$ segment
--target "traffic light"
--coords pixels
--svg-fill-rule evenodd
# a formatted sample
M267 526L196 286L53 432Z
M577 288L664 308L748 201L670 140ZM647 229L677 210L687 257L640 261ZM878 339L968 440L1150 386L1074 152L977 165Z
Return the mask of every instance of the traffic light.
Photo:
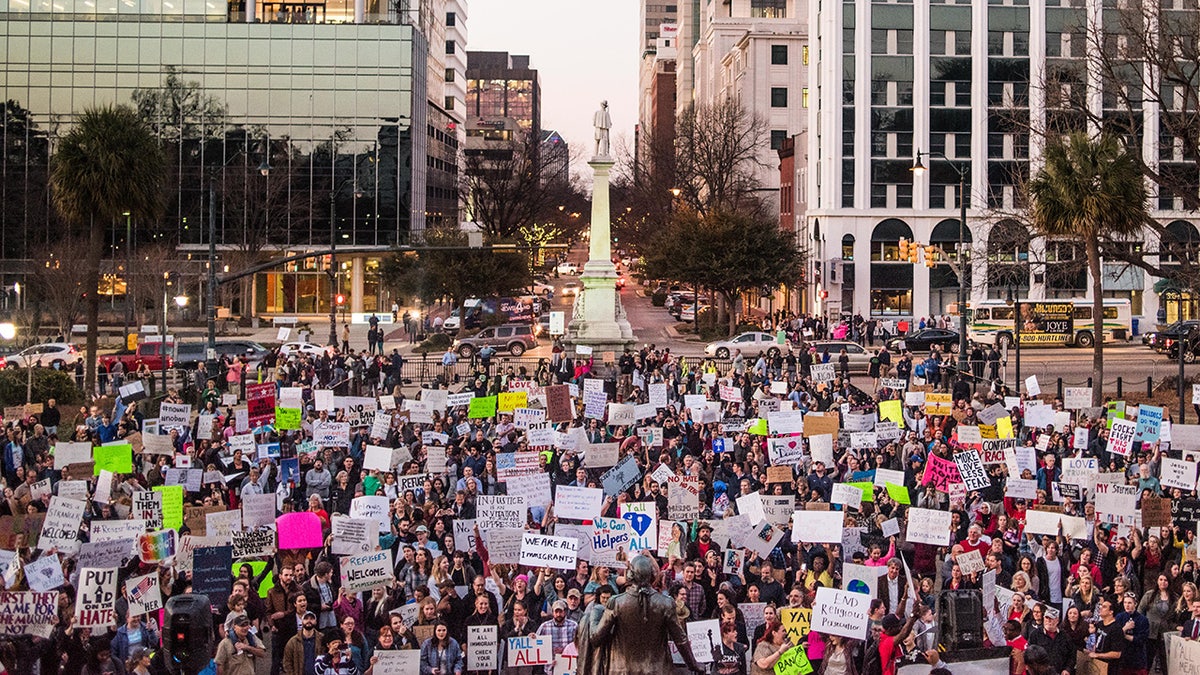
M910 242L904 237L899 239L899 257L902 262L909 259Z
M921 247L918 243L914 242L909 245L909 263L915 264L919 262L919 255Z
M937 248L933 245L927 245L925 249L926 266L931 268L935 265L937 258Z
M335 299L338 306L344 305L345 301L345 296L342 294L337 294Z
M212 645L212 623L210 603L207 595L183 594L169 598L166 604L163 636L164 660L168 670L174 675L197 673L207 667L211 659Z

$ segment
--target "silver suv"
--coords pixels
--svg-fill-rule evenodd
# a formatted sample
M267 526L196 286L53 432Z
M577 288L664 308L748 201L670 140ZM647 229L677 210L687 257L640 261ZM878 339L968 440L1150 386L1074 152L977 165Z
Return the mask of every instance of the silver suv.
M506 350L513 356L521 356L525 351L538 347L538 342L534 336L533 326L529 324L504 324L484 328L474 335L456 340L453 345L453 349L463 358L469 358L486 346L491 346L497 351Z

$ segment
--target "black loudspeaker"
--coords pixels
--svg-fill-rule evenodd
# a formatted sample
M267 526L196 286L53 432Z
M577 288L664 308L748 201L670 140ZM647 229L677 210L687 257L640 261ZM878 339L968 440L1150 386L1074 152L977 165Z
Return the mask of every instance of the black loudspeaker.
M185 594L171 597L166 604L163 636L164 662L172 675L195 675L208 666L212 655L212 612L207 595Z
M946 590L938 595L939 643L948 650L975 649L984 646L982 590Z

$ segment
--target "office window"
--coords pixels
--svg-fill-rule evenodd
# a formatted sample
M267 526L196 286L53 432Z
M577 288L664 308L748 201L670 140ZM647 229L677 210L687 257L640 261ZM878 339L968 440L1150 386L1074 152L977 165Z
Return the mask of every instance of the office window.
M445 68L445 82L450 83L455 81L455 70L452 68Z
M771 50L771 61L772 65L788 65L788 49L787 45L772 45Z
M802 108L808 108L809 104L809 89L806 87L802 89Z
M809 65L809 46L805 44L802 48L802 65Z
M787 130L771 130L770 141L770 148L773 150L777 150L782 146L783 142L787 137Z
M446 18L445 25L448 27L456 26L456 13L452 12L446 12Z
M454 109L454 104L455 100L453 96L445 96L444 99L444 109L449 111Z
M773 87L771 90L771 107L787 107L788 103L788 93L787 88L781 87Z
M445 54L450 55L455 54L456 45L454 40L447 40L445 44Z

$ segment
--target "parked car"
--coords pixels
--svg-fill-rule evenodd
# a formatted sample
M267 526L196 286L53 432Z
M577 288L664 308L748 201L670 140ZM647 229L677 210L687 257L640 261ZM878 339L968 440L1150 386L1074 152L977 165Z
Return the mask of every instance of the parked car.
M900 351L900 343L903 342L904 348L911 352L929 351L932 347L936 346L943 351L949 351L957 354L959 347L959 333L951 330L936 328L926 328L907 335L893 338L887 342L887 346L890 351L896 352Z
M513 356L521 356L525 351L538 347L538 342L534 335L533 326L529 324L504 324L496 326L486 327L474 335L455 340L452 347L462 358L470 358L487 344L499 351L506 350Z
M577 264L573 262L562 262L557 265L555 269L556 273L560 275L579 275L580 270Z
M816 349L814 363L832 363L837 364L842 349L845 349L849 358L849 369L851 373L864 373L868 372L870 360L872 357L872 353L857 343L844 340L830 340L808 343L812 348ZM828 360L824 357L828 353Z
M289 342L282 345L278 348L278 355L286 359L293 354L307 355L313 357L318 357L326 353L327 349L325 346L307 342Z
M1200 320L1186 320L1175 322L1160 330L1148 334L1149 338L1148 345L1155 351L1161 353L1169 351L1173 343L1187 335L1192 329L1200 325Z
M217 359L245 356L249 365L254 368L264 359L269 352L267 348L256 342L249 340L217 340L215 346ZM207 361L207 341L180 342L176 348L175 366L186 369L195 369L200 362Z
M765 351L772 358L780 352L780 347L777 343L774 335L763 332L752 331L742 333L728 340L710 342L705 348L705 355L723 359L727 359L736 350L740 350L743 355L748 358L754 357L761 351Z
M683 322L695 322L695 306L691 303L685 303L680 306L680 310L677 319ZM711 306L702 302L699 307L699 312L701 316L705 316L711 310Z
M1200 327L1193 327L1191 331L1184 337L1173 340L1167 350L1168 357L1174 361L1179 358L1179 350L1182 345L1184 349L1183 358L1184 362L1190 364L1196 363L1200 358Z
M65 343L45 343L32 346L3 358L3 367L27 367L34 363L40 367L62 366L68 364L73 364L79 357L79 352L75 346Z
M163 341L158 341L148 341L138 344L135 350L122 349L115 353L100 355L98 359L98 366L102 372L110 372L116 362L121 362L126 373L135 372L138 368L139 364L143 363L154 372L162 369L164 356ZM167 341L165 350L166 368L174 367L174 341Z

